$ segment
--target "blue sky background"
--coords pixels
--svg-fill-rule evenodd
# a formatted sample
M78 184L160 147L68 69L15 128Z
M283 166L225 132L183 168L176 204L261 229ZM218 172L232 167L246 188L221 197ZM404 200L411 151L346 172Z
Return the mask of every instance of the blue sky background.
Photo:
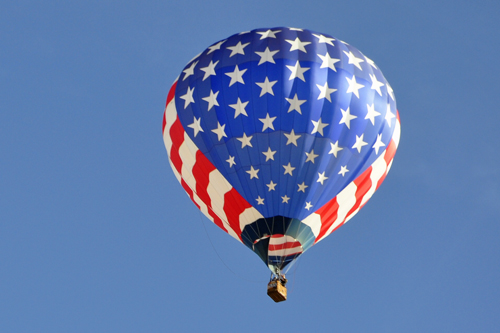
M499 104L500 4L495 1L331 1L319 0L297 1L80 1L7 1L0 4L0 332L251 332L260 331L411 332L494 332L500 327L500 159ZM401 117L402 137L391 172L373 198L351 221L304 254L289 274L289 300L276 304L265 294L270 272L256 255L217 228L197 211L171 172L161 134L162 116L168 89L187 61L213 43L241 31L274 26L301 27L328 34L350 43L376 62L393 87Z

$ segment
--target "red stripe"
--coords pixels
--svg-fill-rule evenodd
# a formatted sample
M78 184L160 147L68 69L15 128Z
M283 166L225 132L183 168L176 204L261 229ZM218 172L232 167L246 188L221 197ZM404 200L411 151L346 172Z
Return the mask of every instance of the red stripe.
M168 105L172 99L173 99L175 95L175 91L177 83L177 80L171 87L167 96L166 105Z
M287 249L299 247L303 246L300 244L302 243L295 241L297 242L289 242L282 244L275 244L277 245L269 244L268 250L269 249L271 251Z
M183 144L184 140L184 130L180 121L178 117L170 129L170 136L172 141L172 145L170 154L170 158L177 171L181 174L182 167L183 163L181 158L179 154L179 147Z
M181 179L181 184L184 189L198 209L200 209L200 206L196 203L194 199L193 192L191 189L183 179Z
M164 112L163 117L162 132L164 135L164 131L166 126L166 112Z
M372 183L370 178L373 167L371 166L367 169L359 176L353 181L357 188L356 191L355 195L356 201L354 205L351 209L347 214L346 217L350 216L352 213L358 209L361 203L363 196L368 192L371 187Z
M384 155L384 160L385 160L387 165L389 165L390 162L394 157L397 148L395 143L394 140L391 140L386 150L385 157Z
M233 188L224 195L224 205L223 209L225 212L230 226L241 239L241 230L240 225L239 218L245 209L253 207Z
M337 202L337 198L335 197L315 212L320 215L321 222L322 222L319 234L316 238L315 243L322 238L337 218L337 214L339 206Z
M193 175L196 181L196 193L209 209L208 210L209 215L214 219L214 223L227 233L227 229L223 225L222 220L215 214L211 208L211 199L207 191L210 182L209 177L210 172L216 169L204 155L199 149L196 153L196 162L192 170Z

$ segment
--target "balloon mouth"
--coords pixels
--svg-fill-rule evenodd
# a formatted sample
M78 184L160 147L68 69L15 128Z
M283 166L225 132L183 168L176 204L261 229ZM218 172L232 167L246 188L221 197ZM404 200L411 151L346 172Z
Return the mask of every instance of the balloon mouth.
M257 220L250 224L246 225L242 232L242 237L243 243L259 256L274 274L279 274L284 268L295 260L307 249L313 245L315 237L310 227L300 221L301 220L280 216L276 216L268 218L262 218Z

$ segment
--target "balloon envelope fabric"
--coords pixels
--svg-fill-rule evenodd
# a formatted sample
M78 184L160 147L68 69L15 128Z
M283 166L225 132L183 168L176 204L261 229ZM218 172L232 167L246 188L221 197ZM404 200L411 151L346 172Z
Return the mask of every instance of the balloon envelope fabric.
M390 168L399 141L400 131L399 117L392 88L374 62L350 45L330 36L303 29L280 28L260 29L233 35L212 45L188 63L168 94L163 126L163 136L173 170L185 190L199 209L222 229L254 251L274 273L278 273L311 246L328 235L356 214L381 184Z

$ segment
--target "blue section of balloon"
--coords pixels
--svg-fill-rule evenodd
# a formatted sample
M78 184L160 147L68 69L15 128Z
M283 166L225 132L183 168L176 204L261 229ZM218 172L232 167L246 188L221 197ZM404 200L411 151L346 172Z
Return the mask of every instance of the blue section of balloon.
M256 30L235 35L210 47L188 63L178 80L175 101L181 123L192 140L237 191L265 217L281 215L301 220L325 204L370 166L389 144L395 125L396 104L388 83L376 65L355 48L330 36L309 31L286 28Z

